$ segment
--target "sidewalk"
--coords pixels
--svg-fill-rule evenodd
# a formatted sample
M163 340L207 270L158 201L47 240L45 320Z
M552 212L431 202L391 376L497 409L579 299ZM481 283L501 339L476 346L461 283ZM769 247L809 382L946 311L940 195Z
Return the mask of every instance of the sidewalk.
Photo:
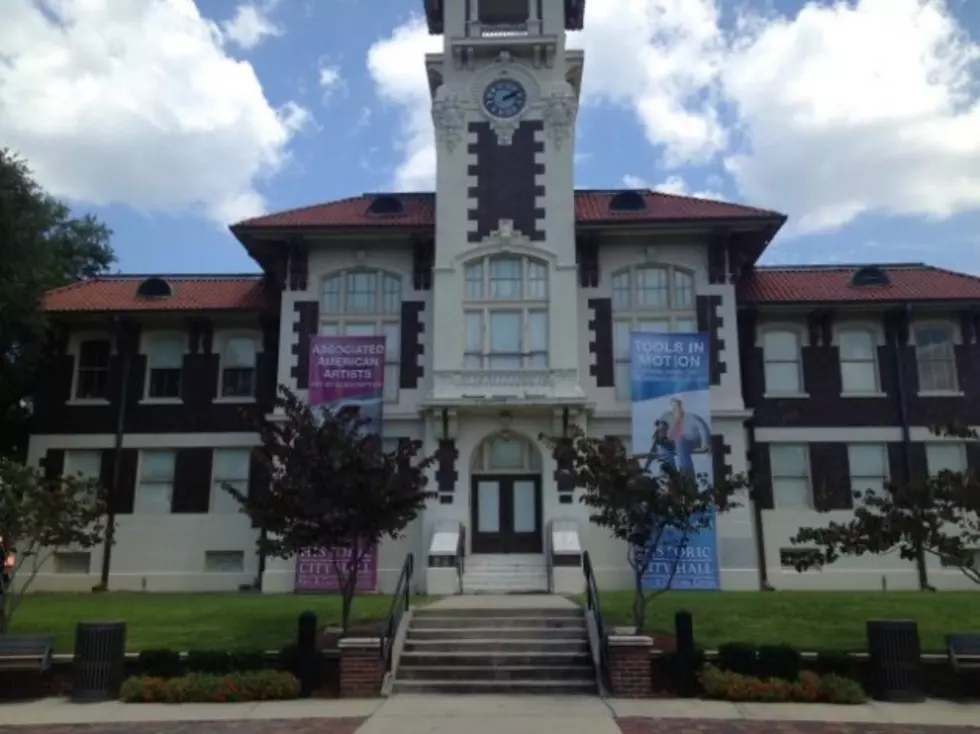
M714 701L667 699L627 700L577 696L400 696L384 699L346 700L313 700L262 703L169 705L106 703L77 705L62 699L50 699L24 704L0 704L0 729L9 726L108 725L135 724L126 731L155 731L164 730L156 725L178 722L249 722L248 731L272 730L254 725L259 722L321 720L326 730L334 730L323 720L344 720L346 732L359 723L358 734L436 734L465 731L471 734L506 732L510 734L538 734L542 731L561 731L565 734L612 734L667 731L682 721L708 732L731 731L730 722L742 722L739 731L766 731L770 726L755 727L751 722L824 722L820 724L788 724L780 727L781 731L852 731L836 724L854 723L853 732L865 730L868 724L875 724L878 731L906 732L902 725L917 727L980 727L980 704L959 704L935 700L920 704L871 703L856 707L813 704L734 704ZM295 727L283 726L282 731L296 731ZM196 727L179 727L183 733ZM102 727L86 730L94 733Z

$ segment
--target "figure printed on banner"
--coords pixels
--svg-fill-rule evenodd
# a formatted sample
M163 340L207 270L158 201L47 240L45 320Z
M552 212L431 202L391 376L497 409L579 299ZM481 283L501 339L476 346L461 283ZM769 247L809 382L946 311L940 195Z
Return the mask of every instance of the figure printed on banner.
M631 410L633 450L648 472L658 476L668 461L682 475L701 486L709 486L713 481L713 465L711 453L711 425L709 352L707 335L645 332L633 332L631 336ZM719 589L715 524L713 515L708 527L684 537L679 531L667 531L644 575L643 582L647 589Z

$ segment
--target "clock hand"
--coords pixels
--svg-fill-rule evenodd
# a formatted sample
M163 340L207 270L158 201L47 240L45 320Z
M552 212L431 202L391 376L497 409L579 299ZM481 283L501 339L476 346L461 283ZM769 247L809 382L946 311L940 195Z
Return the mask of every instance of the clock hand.
M502 96L502 101L509 101L513 99L520 94L518 91L513 91Z

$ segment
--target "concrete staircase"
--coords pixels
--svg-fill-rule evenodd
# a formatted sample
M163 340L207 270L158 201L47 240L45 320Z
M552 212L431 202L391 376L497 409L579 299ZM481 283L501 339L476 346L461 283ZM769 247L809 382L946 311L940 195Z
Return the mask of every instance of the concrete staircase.
M395 674L392 693L510 693L573 694L595 693L597 688L583 612L580 608L441 608L417 609L411 618L404 647Z
M477 554L466 557L463 579L463 592L468 594L548 593L548 582L546 561L543 554Z

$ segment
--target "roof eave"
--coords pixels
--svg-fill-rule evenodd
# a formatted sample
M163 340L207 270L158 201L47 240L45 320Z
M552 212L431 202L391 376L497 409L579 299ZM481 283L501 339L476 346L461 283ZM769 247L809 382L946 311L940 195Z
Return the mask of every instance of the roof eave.
M964 306L980 307L980 295L976 298L916 298L894 299L844 300L788 300L784 301L762 300L746 300L742 297L737 298L737 309L742 310L764 307L809 308L839 308L877 306L883 308L897 308L909 305L915 306L919 305L951 307Z

